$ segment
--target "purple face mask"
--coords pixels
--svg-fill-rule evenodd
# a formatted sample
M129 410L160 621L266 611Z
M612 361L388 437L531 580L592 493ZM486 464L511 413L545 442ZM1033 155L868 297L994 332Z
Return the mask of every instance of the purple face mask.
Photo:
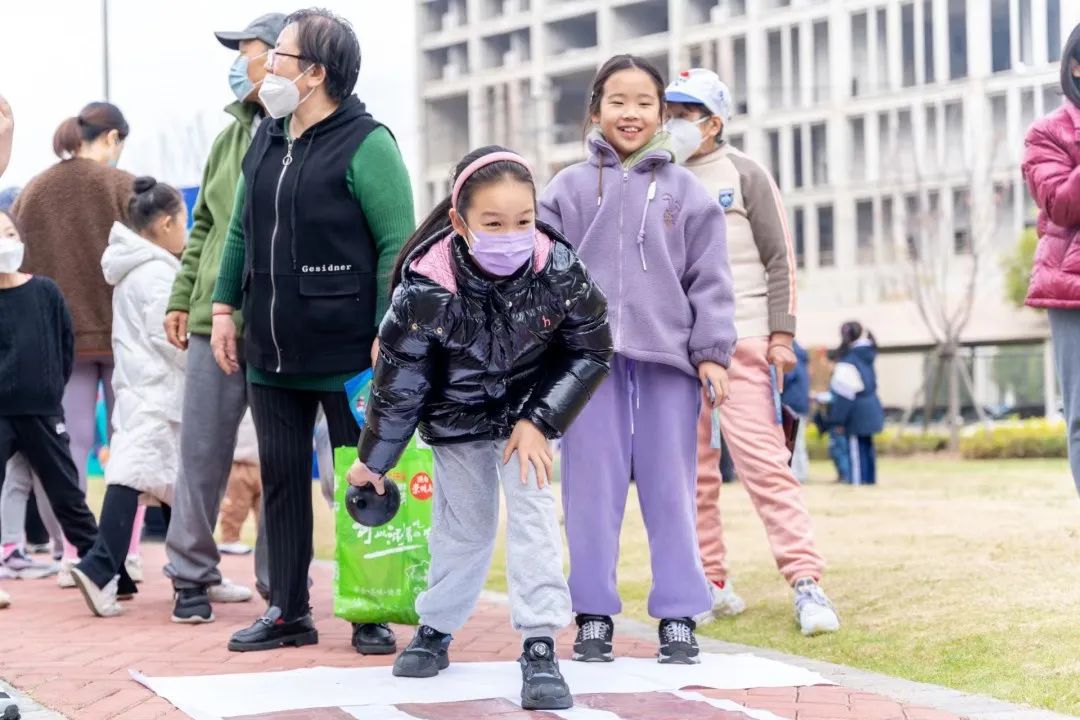
M528 228L511 233L497 234L468 230L474 239L469 252L478 266L491 275L499 277L508 277L520 269L533 257L536 228L531 224Z

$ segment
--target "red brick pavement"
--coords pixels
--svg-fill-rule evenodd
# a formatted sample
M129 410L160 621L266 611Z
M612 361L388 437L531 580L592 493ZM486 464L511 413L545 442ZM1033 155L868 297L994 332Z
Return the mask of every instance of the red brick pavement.
M5 582L4 587L13 595L13 607L0 612L0 636L4 648L0 659L0 677L42 704L74 720L178 720L188 717L129 678L129 668L154 676L166 676L278 671L316 666L347 667L390 665L393 657L365 658L351 649L349 624L332 617L330 568L313 566L315 616L321 637L318 646L259 653L229 653L225 646L230 633L249 624L263 608L259 602L215 606L216 623L191 627L170 623L171 589L166 578L151 569L162 566L164 554L160 544L143 547L147 578L134 602L125 603L128 612L120 618L102 619L91 616L77 590L59 590L53 580ZM814 687L725 691L701 690L706 696L733 700L748 707L768 710L791 720L957 720L955 716L929 709L905 706L884 697L841 687ZM454 661L514 660L520 652L519 639L510 627L505 606L483 604L463 631L455 635ZM251 559L230 557L223 561L224 574L239 582L252 583ZM620 655L646 657L655 653L653 644L623 637L615 643ZM467 709L468 718L498 717L505 720L526 714L487 704ZM343 717L339 711L323 710L272 714L260 717L289 720ZM400 644L412 637L410 628L396 628ZM563 650L572 643L572 634L559 638ZM458 717L458 712L439 717Z

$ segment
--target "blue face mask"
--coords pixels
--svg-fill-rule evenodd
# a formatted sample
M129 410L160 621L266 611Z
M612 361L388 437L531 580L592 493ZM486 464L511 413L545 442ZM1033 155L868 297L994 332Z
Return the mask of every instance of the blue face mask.
M250 80L248 76L248 67L250 61L248 57L241 55L236 58L229 71L229 85L237 99L242 102L249 96L254 88L254 84Z

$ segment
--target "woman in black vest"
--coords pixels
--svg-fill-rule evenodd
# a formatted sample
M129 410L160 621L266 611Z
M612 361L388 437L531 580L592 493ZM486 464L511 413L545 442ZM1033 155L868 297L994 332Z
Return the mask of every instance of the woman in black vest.
M323 10L304 10L291 15L267 61L268 74L259 91L260 100L273 121L263 122L246 155L214 298L211 345L216 359L226 373L240 371L233 310L242 306L245 329L244 355L263 471L265 519L269 549L270 605L265 615L230 639L230 650L245 651L316 643L318 637L310 615L307 579L312 550L311 452L317 407L323 405L334 446L356 445L359 435L342 383L371 365L372 346L389 298L389 281L396 255L415 225L408 175L392 134L371 116L353 92L360 66L360 46L349 23ZM396 651L395 637L386 625L355 625L352 642L360 653L390 654Z

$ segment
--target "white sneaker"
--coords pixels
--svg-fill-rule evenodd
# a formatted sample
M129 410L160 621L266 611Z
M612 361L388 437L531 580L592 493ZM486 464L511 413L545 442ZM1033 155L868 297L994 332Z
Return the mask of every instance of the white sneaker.
M77 562L77 560L66 558L60 561L59 570L57 574L57 583L60 588L68 589L78 587L72 574L72 570Z
M6 608L10 606L10 597L4 590L0 589L0 609Z
M134 583L142 583L144 578L143 569L140 556L136 555L128 555L125 561L125 567L129 576Z
M117 598L119 575L114 576L104 588L98 588L92 580L76 567L72 567L71 573L74 580L81 591L89 609L98 617L113 617L121 614L125 611L119 604Z
M805 578L795 582L795 612L797 621L804 636L811 636L827 633L837 632L840 627L840 623L837 612L825 593L815 581L809 578Z
M218 545L218 549L221 554L234 555L246 555L252 553L252 548L244 543L238 542L234 542L232 543L223 543Z
M239 585L232 582L225 577L220 584L209 586L208 591L209 599L211 603L236 603L249 601L253 595L251 589L245 586Z
M59 570L54 564L46 563L40 563L17 547L3 559L4 575L9 577L32 580L49 577L55 574Z
M736 616L745 611L747 603L734 591L731 580L727 580L723 588L718 587L715 583L710 582L713 599L713 609L701 614L694 618L695 622L699 625L709 624L719 617Z

